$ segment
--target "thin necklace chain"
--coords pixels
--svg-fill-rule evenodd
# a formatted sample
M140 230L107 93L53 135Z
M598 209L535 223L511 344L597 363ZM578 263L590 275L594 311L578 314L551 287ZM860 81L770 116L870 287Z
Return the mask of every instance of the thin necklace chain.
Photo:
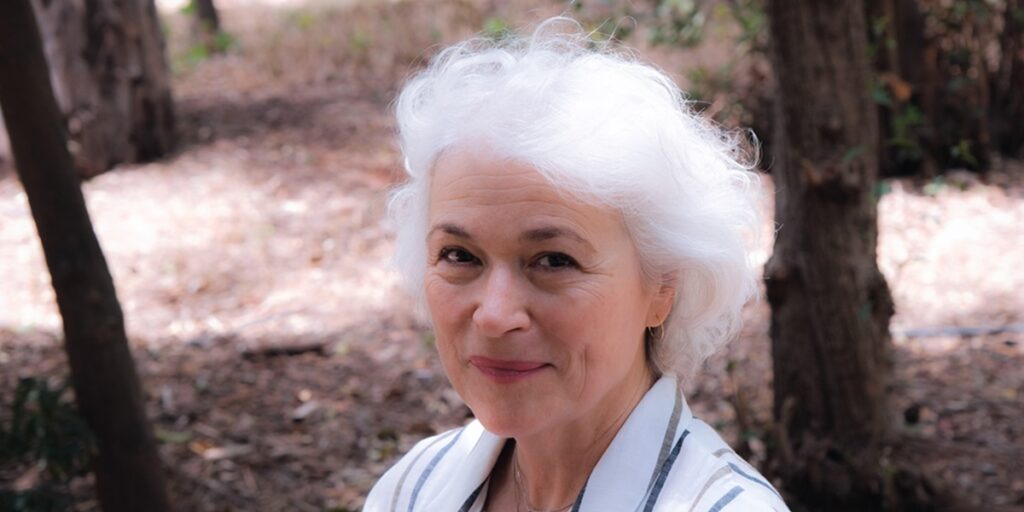
M513 454L514 472L514 479L516 486L516 510L518 511L520 507L520 496L524 497L526 510L529 512L563 512L569 510L573 505L575 500L567 505L559 508L553 509L534 508L529 501L529 497L525 490L524 484L525 478L521 471L518 461L517 453Z

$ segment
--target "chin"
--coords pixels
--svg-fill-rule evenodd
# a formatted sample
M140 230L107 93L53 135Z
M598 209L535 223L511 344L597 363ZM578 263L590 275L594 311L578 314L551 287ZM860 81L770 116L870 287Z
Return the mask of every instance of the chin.
M478 417L481 423L487 431L504 438L517 438L523 436L529 430L517 421L489 421L490 418Z
M511 408L492 407L470 407L474 414L487 431L502 437L515 438L522 436L534 430L538 427L536 420L532 415L516 412Z

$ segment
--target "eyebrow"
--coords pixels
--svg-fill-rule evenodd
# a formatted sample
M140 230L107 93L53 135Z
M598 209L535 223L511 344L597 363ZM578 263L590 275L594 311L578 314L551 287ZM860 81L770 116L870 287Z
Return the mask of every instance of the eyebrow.
M520 236L520 241L540 242L561 237L569 238L578 242L592 247L586 239L572 230L555 227L543 227L525 231Z
M436 231L443 231L444 233L469 240L472 240L473 237L463 228L454 224L448 223L441 223L433 227L428 234L428 236L432 235Z
M551 226L526 230L520 235L519 240L523 242L541 242L562 237L570 239L580 243L586 246L591 250L595 250L592 244L585 238L573 230ZM442 223L434 226L427 235L429 236L437 231L441 231L447 234L472 241L473 237L465 228L451 223Z

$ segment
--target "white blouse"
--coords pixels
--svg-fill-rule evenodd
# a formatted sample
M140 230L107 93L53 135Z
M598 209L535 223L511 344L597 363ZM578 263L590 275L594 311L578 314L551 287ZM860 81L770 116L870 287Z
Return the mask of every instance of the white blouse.
M673 376L664 376L652 387L633 411L598 462L572 508L572 512L688 512L789 512L780 495L764 477L735 453L710 426L693 416ZM467 425L421 441L383 476L371 491L364 506L364 512L482 512L486 497L488 478L506 440L485 430L478 420Z

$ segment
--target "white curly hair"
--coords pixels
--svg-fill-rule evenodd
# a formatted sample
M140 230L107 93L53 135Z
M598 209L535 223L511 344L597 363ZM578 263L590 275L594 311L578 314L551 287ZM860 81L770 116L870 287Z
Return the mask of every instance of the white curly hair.
M395 105L399 136L409 180L391 194L390 212L397 231L395 261L412 293L423 300L429 191L433 166L441 153L460 144L484 140L498 155L531 164L557 188L581 200L619 210L639 254L646 277L673 276L676 286L674 305L658 334L647 333L647 359L656 374L674 373L684 382L693 377L703 361L737 334L742 306L756 294L758 278L748 256L759 232L758 175L752 171L757 157L743 132L726 131L701 116L669 76L625 51L608 44L597 44L570 18L553 18L543 23L529 36L495 40L475 38L443 50L405 85Z

